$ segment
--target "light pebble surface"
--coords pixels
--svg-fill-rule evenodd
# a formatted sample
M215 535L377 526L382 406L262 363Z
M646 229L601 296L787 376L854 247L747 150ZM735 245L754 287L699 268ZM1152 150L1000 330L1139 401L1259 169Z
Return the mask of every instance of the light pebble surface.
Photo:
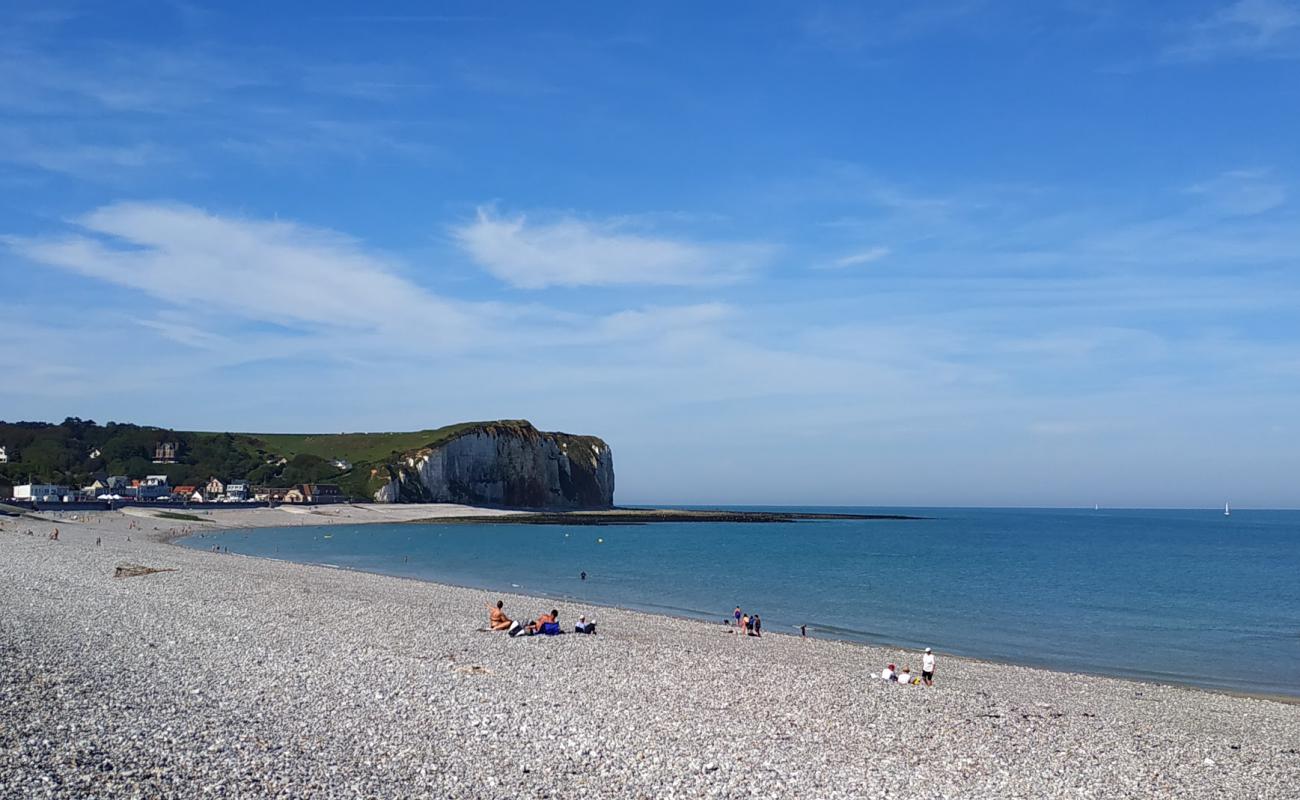
M1295 798L1300 796L1300 706L1276 701L974 661L939 655L937 684L931 689L886 684L873 677L888 660L920 669L918 653L788 636L736 637L719 625L567 603L559 606L567 630L580 613L599 618L599 635L519 638L481 631L495 594L429 583L182 548L165 543L172 523L139 511L81 514L79 521L0 518L0 798L508 797L1009 798ZM271 511L217 511L201 527L239 527L428 517L465 511L447 507L386 511L342 506L320 515ZM502 594L509 614L530 618L555 601ZM129 579L111 577L123 562L173 570ZM62 541L46 538L56 524Z

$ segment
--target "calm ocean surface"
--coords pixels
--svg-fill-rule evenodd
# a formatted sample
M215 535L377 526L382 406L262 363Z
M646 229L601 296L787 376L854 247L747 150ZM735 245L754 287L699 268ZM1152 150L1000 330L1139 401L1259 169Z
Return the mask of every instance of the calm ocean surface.
M500 589L721 621L738 605L762 615L765 631L786 632L805 622L811 635L913 647L933 646L941 652L1069 670L1137 677L1246 691L1300 696L1300 512L1288 511L1154 510L837 509L804 508L784 510L901 513L930 517L920 521L806 521L786 524L680 523L604 527L509 525L344 525L222 533L190 538L184 544L201 549L221 544L236 552L491 589ZM519 615L543 609L515 609Z

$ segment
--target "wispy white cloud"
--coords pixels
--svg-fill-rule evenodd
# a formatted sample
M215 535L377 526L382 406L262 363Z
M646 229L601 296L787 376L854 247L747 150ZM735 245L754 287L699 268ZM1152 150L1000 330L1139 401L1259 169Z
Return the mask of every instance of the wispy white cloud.
M890 248L882 246L876 246L865 250L838 258L831 262L830 266L836 268L844 268L871 263L887 257L891 254Z
M137 290L177 306L199 308L272 324L392 332L423 332L430 346L446 345L474 332L474 312L428 292L399 275L396 266L364 250L357 241L333 232L281 221L266 221L219 216L191 206L138 203L122 203L103 207L75 221L80 233L42 237L8 237L4 240L14 252L27 260Z
M744 279L769 261L774 248L761 243L710 243L628 232L614 225L565 216L553 222L532 223L523 215L504 217L489 208L480 208L474 220L452 229L453 237L475 262L491 274L518 288L538 289L550 286L668 285L691 286L726 284Z
M1239 169L1227 171L1209 180L1188 186L1188 193L1203 197L1217 210L1230 215L1248 216L1267 212L1287 203L1288 194L1284 185L1274 179L1271 171L1263 169Z
M95 181L116 179L124 172L176 162L179 156L171 149L151 141L117 142L88 142L65 130L52 130L42 127L29 127L2 125L0 129L0 161Z
M1178 40L1165 49L1166 59L1200 61L1223 57L1262 56L1300 56L1300 5L1290 0L1235 0L1206 17L1183 27Z

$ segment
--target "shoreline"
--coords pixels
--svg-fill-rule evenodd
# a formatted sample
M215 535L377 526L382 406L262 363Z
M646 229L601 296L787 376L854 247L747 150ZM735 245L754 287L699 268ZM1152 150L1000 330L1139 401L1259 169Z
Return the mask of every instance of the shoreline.
M563 594L547 593L521 593L513 589L427 579L394 573L368 570L322 562L306 562L268 556L232 552L225 555L374 576L445 588L539 600L549 603L571 603L585 607L674 620L680 622L707 626L712 629L732 631L719 622L710 622L702 617L645 607L587 600ZM1033 662L975 656L945 652L939 652L946 661L956 661L995 667L1018 667L1074 676L1125 681L1158 687L1269 701L1289 705L1300 706L1300 694L1294 695L1236 690L1223 687L1136 675L1075 670ZM821 635L800 636L777 629L766 629L763 637L776 636L836 643L853 647L911 652L912 648L896 643L884 641L870 641L839 636ZM179 542L195 534L187 534L167 539L165 544L192 550ZM212 532L235 532L254 529L231 528L227 529L213 529Z
M351 521L352 525L383 524L572 524L576 526L594 526L620 524L651 524L664 521L755 522L759 523L801 519L858 519L920 521L926 517L799 513L769 515L765 512L734 512L747 516L778 516L783 519L737 520L724 513L673 510L665 516L658 516L659 510L639 509L638 522L565 522L562 514L538 514L534 512L475 508L480 514L448 512L453 516L421 517L398 521L390 520ZM1237 697L1260 699L1291 705L1300 705L1300 690L1294 695L1266 692L1256 692L1144 675L1070 669L1039 662L968 655L946 654L946 658L963 660L986 665L1023 667L1070 675L1130 681L1153 686L1163 686ZM545 593L538 595L520 594L512 589L434 580L386 572L364 570L321 562L306 562L233 552L228 554L298 565L319 567L470 591L497 592L560 602L568 602L719 627L720 623L710 622L705 617L647 607L592 602L561 594ZM897 643L829 635L797 637L836 642L858 647L903 650L905 646ZM203 529L208 532L252 532L289 525L271 524L255 526L226 526ZM193 551L179 542L200 532L169 535L157 541ZM616 519L624 509L614 509L607 512L567 512L608 515ZM677 520L676 513L691 514L693 519ZM792 635L772 630L769 635ZM298 522L304 526L323 523ZM538 521L536 517L546 517L546 521ZM289 512L304 516L302 511Z
M652 613L234 554L222 555L166 542L183 533L168 520L113 513L76 521L3 518L0 543L0 630L0 784L32 797L189 797L215 790L236 796L858 797L863 795L1044 797L1089 796L1288 797L1300 780L1300 717L1293 703L1199 688L1064 672L941 654L935 687L899 687L872 678L886 660L918 666L919 653L891 647L778 633L758 638L736 636L719 624ZM558 606L566 629L580 612L598 616L600 634L515 639L484 631L486 604L500 597L512 615ZM249 512L259 517L204 520L203 532L322 523L316 514ZM173 571L114 579L114 566L126 562ZM362 511L330 516L335 524L360 524ZM57 524L62 542L41 538Z
M398 519L377 519L369 518L341 520L329 511L347 508L371 511L376 507L354 504L338 504L318 506L277 506L241 511L253 514L280 511L293 515L293 519L248 519L232 525L212 519L197 519L198 524L217 525L187 532L167 531L156 534L144 533L151 541L191 551L205 552L179 543L202 532L220 533L255 532L273 528L323 526L335 523L353 525L390 524L570 524L581 526L648 524L665 521L734 522L764 522L806 519L855 519L921 521L928 518L911 516L804 513L727 512L669 509L614 509L591 512L543 513L486 507L472 507L449 504L401 504L385 505ZM559 594L532 595L504 588L440 581L392 573L365 570L321 562L307 562L232 552L223 554L287 564L322 568L468 591L501 593L555 602L581 603L586 606L665 618L720 628L720 623L711 623L705 618L646 607L599 603ZM1256 692L1141 675L1068 669L1043 663L946 653L945 658L993 666L1023 667L1061 674L1116 680L1236 697L1257 699L1300 706L1300 694ZM907 649L901 644L829 635L801 637L865 648ZM183 521L159 516L170 510L138 507L117 512L76 512L104 514L122 513L139 518L150 518L173 524ZM608 516L619 521L563 522L567 514ZM624 512L633 511L638 522L620 521ZM433 516L425 516L425 509L432 507L439 512ZM732 519L732 514L763 519ZM791 636L774 630L768 635ZM217 513L240 513L217 508Z

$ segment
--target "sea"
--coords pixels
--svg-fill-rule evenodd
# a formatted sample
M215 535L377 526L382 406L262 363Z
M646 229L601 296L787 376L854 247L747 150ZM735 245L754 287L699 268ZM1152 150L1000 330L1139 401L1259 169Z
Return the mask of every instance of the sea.
M493 590L551 597L561 609L614 606L722 623L737 605L761 616L765 632L839 639L1022 664L1252 693L1300 697L1300 511L1233 510L1120 510L770 507L725 507L729 510L902 514L922 517L914 520L806 520L778 523L664 523L600 526L501 524L371 524L234 531L192 536L182 543L200 549L220 546L233 552Z

